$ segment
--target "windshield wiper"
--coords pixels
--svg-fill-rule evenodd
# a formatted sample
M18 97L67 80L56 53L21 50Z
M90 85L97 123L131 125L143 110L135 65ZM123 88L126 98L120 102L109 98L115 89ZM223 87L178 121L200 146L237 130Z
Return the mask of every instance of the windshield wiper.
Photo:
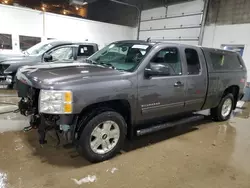
M95 64L99 64L95 61L90 59L86 59L84 60L88 63Z
M113 64L101 62L99 63L95 61L90 59L86 59L86 62L89 63L97 65L102 65L106 67L112 67L110 68L115 69L117 68L112 65Z
M108 63L100 62L100 64L105 66L110 67L113 69L115 69L117 68L112 65L113 64Z

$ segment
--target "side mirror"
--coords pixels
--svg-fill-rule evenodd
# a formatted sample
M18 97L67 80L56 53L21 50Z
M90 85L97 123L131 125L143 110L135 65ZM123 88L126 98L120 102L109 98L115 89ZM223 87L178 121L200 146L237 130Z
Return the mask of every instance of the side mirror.
M150 66L149 67L145 69L145 75L146 77L157 76L168 76L170 75L170 71L169 67L162 64L154 63L150 63Z
M52 55L45 53L44 56L44 61L47 62L51 62L53 59Z

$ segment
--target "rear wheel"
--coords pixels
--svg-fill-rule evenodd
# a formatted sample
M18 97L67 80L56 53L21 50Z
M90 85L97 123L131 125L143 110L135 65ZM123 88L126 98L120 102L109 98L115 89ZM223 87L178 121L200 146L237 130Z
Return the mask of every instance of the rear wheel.
M117 154L121 148L124 142L126 134L126 123L123 117L119 113L112 111L108 111L100 113L94 117L87 123L82 132L77 146L78 152L91 162L99 162L104 161L111 158Z
M219 104L216 108L211 109L211 114L213 118L217 121L225 121L229 119L231 115L233 109L234 103L234 98L233 94L229 93L230 94L225 95L221 100Z

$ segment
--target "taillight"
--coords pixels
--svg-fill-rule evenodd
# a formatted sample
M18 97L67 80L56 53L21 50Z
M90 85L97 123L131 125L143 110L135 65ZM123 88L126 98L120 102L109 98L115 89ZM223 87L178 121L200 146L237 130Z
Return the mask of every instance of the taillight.
M245 83L246 85L246 79L242 78L240 81L240 83Z
M240 81L240 83L243 83L244 85L244 87L248 87L248 84L246 79L244 78L243 77Z

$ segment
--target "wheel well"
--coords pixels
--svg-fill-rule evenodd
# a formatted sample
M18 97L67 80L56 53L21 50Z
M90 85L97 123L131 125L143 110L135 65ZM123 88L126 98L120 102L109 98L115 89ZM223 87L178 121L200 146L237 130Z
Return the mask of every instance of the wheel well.
M130 125L132 124L131 119L131 108L129 102L126 100L114 100L110 101L107 101L93 104L86 107L82 110L80 114L80 118L82 117L89 116L90 114L91 118L101 111L105 110L105 111L110 109L115 111L122 115L125 120L127 124L127 128L130 129L131 127Z
M235 104L234 105L234 109L236 108L239 92L239 86L234 85L229 87L224 91L223 97L224 96L229 93L232 93L234 97Z

